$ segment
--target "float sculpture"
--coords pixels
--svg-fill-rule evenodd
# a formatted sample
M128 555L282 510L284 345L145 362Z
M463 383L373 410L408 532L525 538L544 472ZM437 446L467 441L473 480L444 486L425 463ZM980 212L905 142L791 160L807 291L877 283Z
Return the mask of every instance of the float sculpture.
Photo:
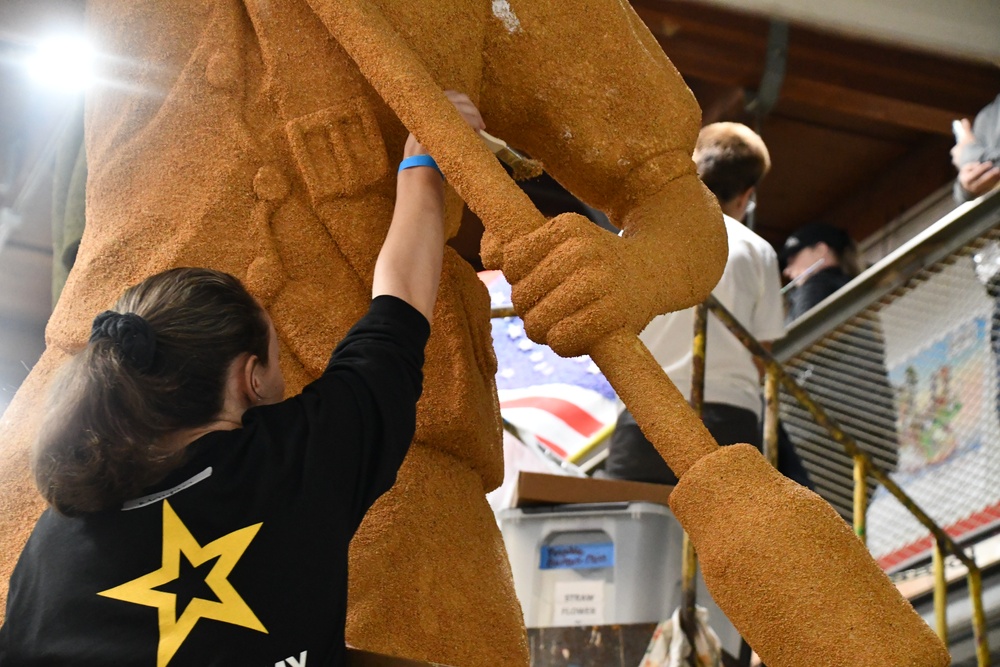
M948 654L835 513L816 496L781 477L749 446L719 449L635 336L655 314L692 306L707 297L726 264L724 227L713 197L699 184L690 157L699 127L699 109L682 80L631 8L619 0L441 0L411 4L377 0L156 0L135 6L110 0L91 0L88 9L93 36L110 58L103 86L87 100L88 224L76 265L47 330L48 349L0 423L0 574L5 582L42 505L31 484L26 457L50 372L87 339L91 319L130 284L173 265L204 265L237 274L269 309L282 342L282 364L292 392L321 372L332 345L366 309L374 260L391 218L395 167L408 128L431 150L451 183L446 216L449 234L457 232L463 198L485 223L484 263L504 270L530 337L568 355L590 352L681 481L670 502L698 548L713 596L769 665L947 665ZM372 508L352 546L348 641L367 650L467 667L527 664L524 629L500 535L483 495L501 481L502 463L487 294L470 267L449 250L429 345L417 434L396 486ZM545 222L445 100L442 89L465 91L480 107L489 131L543 161L552 175L624 230L622 239L570 214Z

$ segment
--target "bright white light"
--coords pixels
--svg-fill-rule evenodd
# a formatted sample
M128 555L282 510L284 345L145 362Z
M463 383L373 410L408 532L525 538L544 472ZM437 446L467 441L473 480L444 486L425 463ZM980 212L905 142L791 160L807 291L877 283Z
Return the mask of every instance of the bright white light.
M81 37L71 36L62 36L48 39L39 43L36 49L27 59L25 65L30 76L41 85L48 88L70 92L80 91L90 84L93 78L94 51L88 42Z

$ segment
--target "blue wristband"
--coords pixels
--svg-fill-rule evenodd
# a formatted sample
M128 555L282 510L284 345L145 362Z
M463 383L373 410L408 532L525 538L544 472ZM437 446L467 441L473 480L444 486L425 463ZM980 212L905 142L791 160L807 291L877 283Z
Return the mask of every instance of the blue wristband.
M443 181L444 176L434 159L429 155L415 155L403 159L400 164L397 173L404 171L404 170L416 167L429 167L435 169L441 176Z

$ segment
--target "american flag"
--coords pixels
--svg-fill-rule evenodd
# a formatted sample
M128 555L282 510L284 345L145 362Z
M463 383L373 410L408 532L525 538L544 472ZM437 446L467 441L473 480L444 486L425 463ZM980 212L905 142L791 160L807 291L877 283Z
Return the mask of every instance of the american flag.
M593 443L600 440L615 423L618 411L615 392L590 357L561 358L548 347L532 342L525 334L521 319L515 316L493 319L492 334L498 365L497 382L502 418L515 427L522 439L532 438L561 459L573 461ZM489 291L493 307L510 305L511 288L499 270L479 273Z

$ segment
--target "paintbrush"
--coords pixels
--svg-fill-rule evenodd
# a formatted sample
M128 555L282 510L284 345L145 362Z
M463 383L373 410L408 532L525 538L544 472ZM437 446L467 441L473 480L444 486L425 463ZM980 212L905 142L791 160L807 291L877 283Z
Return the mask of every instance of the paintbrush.
M515 181L519 181L533 178L542 174L545 169L540 161L532 159L512 148L504 141L480 129L479 134L489 148L497 157L502 162L512 169L512 176Z

